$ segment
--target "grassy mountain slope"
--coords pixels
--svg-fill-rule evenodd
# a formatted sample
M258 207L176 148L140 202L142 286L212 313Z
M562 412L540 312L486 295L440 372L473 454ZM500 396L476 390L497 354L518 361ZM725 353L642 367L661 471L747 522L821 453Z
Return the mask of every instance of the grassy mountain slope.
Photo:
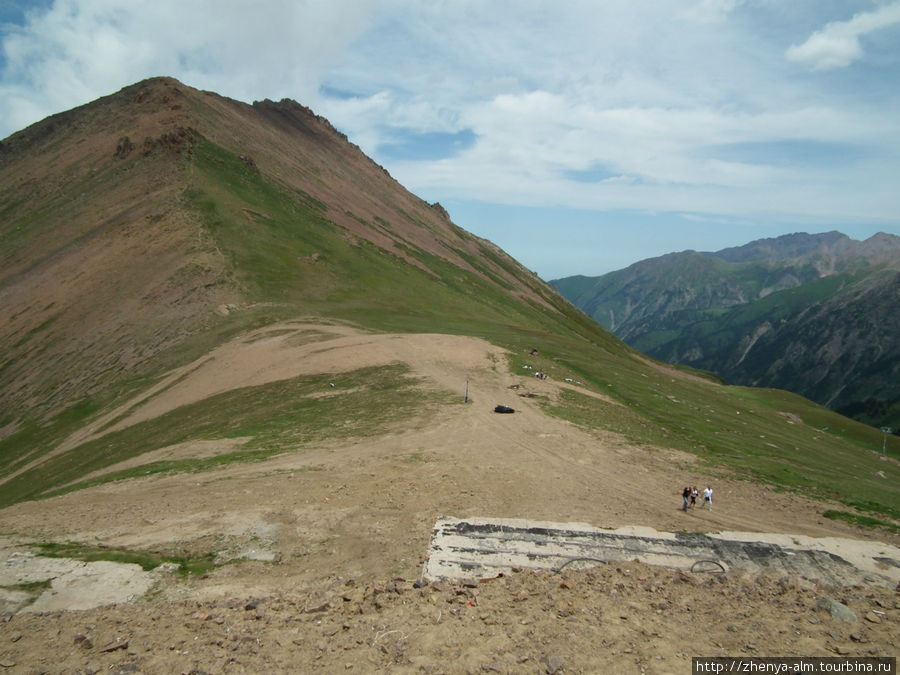
M638 350L671 363L679 363L714 372L736 384L785 388L873 425L900 426L896 372L900 364L900 343L897 338L897 273L900 268L900 238L882 234L858 243L836 232L820 235L788 235L714 253L684 252L647 260L598 278L574 277L553 282L566 297Z
M348 322L366 331L478 336L510 351L508 368L517 373L528 362L583 384L545 405L547 412L586 428L614 431L636 444L695 452L711 467L853 504L889 520L897 518L897 465L879 463L880 433L784 393L723 386L711 379L663 367L630 350L499 249L453 225L443 209L412 196L319 116L293 102L242 104L162 78L142 82L89 105L49 118L3 141L0 151L0 308L9 319L0 330L3 358L0 368L0 473L2 506L92 484L89 473L175 444L213 439L253 438L249 446L226 461L257 461L319 439L376 433L380 427L420 404L404 371L357 371L351 377L359 393L348 399L308 398L312 382L302 377L233 388L120 429L117 405L178 384L177 371L215 359L216 349L253 331L296 319ZM152 472L206 471L210 463L156 465Z

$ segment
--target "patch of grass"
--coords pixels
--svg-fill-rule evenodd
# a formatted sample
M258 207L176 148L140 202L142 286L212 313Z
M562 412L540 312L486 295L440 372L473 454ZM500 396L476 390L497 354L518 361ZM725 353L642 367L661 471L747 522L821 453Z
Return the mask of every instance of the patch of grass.
M73 429L83 425L88 419L100 409L100 403L93 398L86 397L79 400L47 420L33 419L25 420L14 433L0 441L0 474L7 474L11 473L51 447L57 441L64 437ZM22 451L23 448L33 449L34 454Z
M92 546L74 543L41 543L34 546L39 549L42 556L57 558L69 558L88 562L105 561L138 565L145 571L150 571L164 563L173 563L179 565L179 573L185 576L205 574L213 568L214 552L196 556L173 556L155 552Z
M15 591L23 591L33 593L39 593L50 588L51 588L52 579L46 579L44 580L21 583L2 586L3 589Z
M838 520L862 527L873 529L883 529L895 534L900 534L900 526L877 519L873 517L860 515L848 512L833 510L826 510L823 515L832 520Z
M117 479L161 473L207 471L238 462L260 461L279 453L296 450L317 439L375 435L401 419L426 413L430 406L455 402L457 398L437 392L422 393L404 366L394 365L343 373L301 377L231 391L181 407L164 415L103 436L47 461L8 482L0 496L0 504L9 504L29 498L46 497ZM251 439L238 451L207 458L158 462L53 490L51 486L71 483L84 475L153 450L193 440L208 440L244 437ZM318 396L330 382L337 382L337 395Z
M896 520L900 521L900 508L897 504L887 505L857 500L844 500L844 504L859 511L871 513L877 513L887 515Z

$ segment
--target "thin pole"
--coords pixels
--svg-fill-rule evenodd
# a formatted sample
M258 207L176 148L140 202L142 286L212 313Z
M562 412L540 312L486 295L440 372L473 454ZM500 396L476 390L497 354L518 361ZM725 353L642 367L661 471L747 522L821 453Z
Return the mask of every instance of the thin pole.
M465 402L466 403L468 403L468 395L469 381L467 378L466 383Z

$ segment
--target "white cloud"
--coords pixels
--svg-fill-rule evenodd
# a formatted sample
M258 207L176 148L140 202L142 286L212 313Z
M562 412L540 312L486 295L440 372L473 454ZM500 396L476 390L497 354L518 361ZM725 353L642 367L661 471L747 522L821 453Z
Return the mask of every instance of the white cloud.
M430 201L478 200L504 204L687 213L705 217L809 219L831 222L866 219L895 224L900 202L894 183L900 172L900 91L871 72L843 72L835 66L859 59L863 49L898 61L898 48L874 33L900 21L898 0L872 10L871 0L841 0L856 15L838 23L821 0L699 0L688 5L680 0L570 0L454 0L448 3L413 0L166 0L55 0L50 10L33 12L24 27L0 35L4 57L0 62L0 137L49 114L81 104L150 75L173 75L188 84L242 100L291 97L321 113L407 187ZM473 141L440 161L400 161L378 153L398 138L463 133ZM785 49L798 34L811 37L787 56L811 67L834 68L828 78L811 77L785 61ZM767 154L789 144L832 151L801 163Z
M786 53L787 59L809 66L815 70L828 70L846 67L863 57L863 51L859 38L872 32L900 24L900 3L894 3L879 8L873 11L855 14L849 21L827 23L823 29L812 34L803 44L791 46Z
M348 43L365 28L374 0L304 0L266 0L252 5L238 0L160 0L137 3L127 0L56 0L47 10L30 12L24 25L3 34L3 68L0 74L0 136L37 120L29 113L40 108L46 115L78 105L150 76L173 75L189 84L243 100L289 97L311 102L316 98L322 69L345 50Z
M696 23L707 24L719 23L725 20L728 14L747 1L745 0L698 0L698 1L681 11L680 16Z

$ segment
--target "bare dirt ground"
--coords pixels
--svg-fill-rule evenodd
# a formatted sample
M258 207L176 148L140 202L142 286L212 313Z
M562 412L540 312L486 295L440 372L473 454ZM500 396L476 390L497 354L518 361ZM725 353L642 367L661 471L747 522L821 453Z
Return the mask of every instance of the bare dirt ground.
M147 596L94 609L7 614L0 625L0 672L338 672L598 672L619 667L622 672L687 673L692 655L898 655L900 597L894 587L825 588L800 578L744 578L679 572L635 563L608 565L581 572L520 572L471 586L441 582L417 588L434 523L439 516L516 518L585 523L604 528L647 526L665 532L754 532L839 538L845 548L855 539L880 539L893 556L897 540L822 518L825 505L737 480L715 479L715 509L681 512L681 486L708 482L691 456L666 449L634 447L612 434L590 433L543 413L537 401L517 395L530 392L553 398L565 383L509 374L501 351L473 338L436 335L369 335L342 326L294 324L273 327L224 346L109 416L125 426L221 391L298 375L347 371L365 366L404 362L431 387L463 394L468 379L470 404L448 406L428 418L412 419L380 436L321 443L256 464L236 464L214 472L123 481L0 510L3 561L26 550L32 541L70 541L186 554L219 553L223 564L201 578L164 574ZM234 451L234 440L161 449L167 457ZM817 605L832 597L855 612L856 620L842 621ZM59 448L62 453L98 432L105 419ZM322 395L341 396L338 379L322 383ZM494 414L496 404L512 405L515 415Z

